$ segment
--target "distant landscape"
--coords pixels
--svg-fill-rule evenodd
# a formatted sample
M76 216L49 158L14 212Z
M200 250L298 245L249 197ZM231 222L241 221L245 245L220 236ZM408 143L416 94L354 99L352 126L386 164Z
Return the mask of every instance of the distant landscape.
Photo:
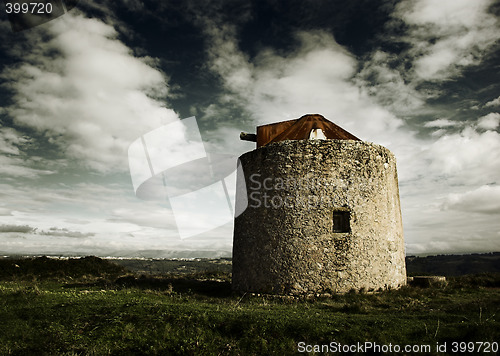
M442 255L422 257L412 256L406 256L407 273L410 275L421 274L430 274L448 276L460 276L470 274L475 274L491 272L500 272L500 252L492 252L494 253L478 254L454 255Z
M407 274L412 275L422 274L426 275L430 274L448 276L460 276L470 274L474 274L492 272L500 272L500 251L495 253L458 255L444 255L420 257L414 256L406 256ZM117 259L112 261L137 273L150 274L177 273L210 272L231 272L231 258L222 258L220 259L169 260L161 259Z
M491 272L500 273L500 252L491 252L493 253L456 255L414 256L406 256L406 265L408 275L429 275L458 276ZM150 275L160 275L168 273L183 274L202 272L212 272L231 273L231 258L187 258L183 259L127 258L116 258L106 259L127 269L136 273ZM17 259L23 257L15 256L8 257L4 256L0 260L5 259ZM51 258L57 258L56 255Z

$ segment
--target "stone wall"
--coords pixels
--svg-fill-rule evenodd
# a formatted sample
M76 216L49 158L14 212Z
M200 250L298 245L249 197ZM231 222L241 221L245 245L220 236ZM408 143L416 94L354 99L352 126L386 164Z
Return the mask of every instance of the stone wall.
M240 158L245 177L246 192L236 196L237 205L245 193L248 200L248 208L235 219L233 251L233 289L241 291L281 294L339 293L355 290L366 291L400 287L406 283L405 256L395 157L390 151L381 146L361 141L339 140L297 140L274 143L244 154ZM336 232L333 221L333 213L347 217L347 232ZM239 176L238 183L241 187L243 177Z

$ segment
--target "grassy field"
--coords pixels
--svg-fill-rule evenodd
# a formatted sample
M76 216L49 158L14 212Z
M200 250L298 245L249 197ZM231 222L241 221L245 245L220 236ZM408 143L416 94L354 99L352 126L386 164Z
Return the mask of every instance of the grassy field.
M450 278L448 286L441 288L422 288L411 287L374 294L360 294L352 293L325 298L301 299L231 293L229 275L221 272L163 276L133 276L121 267L93 257L72 261L53 261L48 259L0 261L0 355L124 355L147 354L174 355L277 355L298 354L298 345L330 345L333 341L345 345L369 342L379 345L431 345L431 354L436 354L436 343L447 346L448 353L465 344L451 344L455 342L500 342L500 275L496 274Z

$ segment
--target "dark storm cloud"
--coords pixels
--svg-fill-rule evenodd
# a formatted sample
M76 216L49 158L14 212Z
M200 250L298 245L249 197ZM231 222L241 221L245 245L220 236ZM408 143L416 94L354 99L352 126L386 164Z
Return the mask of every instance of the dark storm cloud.
M95 236L95 233L83 233L79 231L72 231L65 228L59 228L53 227L45 231L43 230L37 231L38 229L34 227L27 225L0 225L0 233L15 233L30 234L34 233L38 235L45 236L54 236L63 237L82 238Z
M66 228L61 228L51 227L49 230L45 231L40 231L39 233L40 235L49 236L67 237L78 238L83 238L95 236L95 233L83 233L79 231L73 231L69 230Z
M36 231L36 228L26 225L10 225L2 224L4 225L0 225L0 233L8 233L12 232L25 233L31 233Z
M311 0L301 1L294 0L290 1L281 1L253 2L251 19L242 27L241 38L242 47L248 49L250 56L263 48L267 47L286 52L294 49L296 43L293 33L299 31L321 30L331 33L337 42L347 48L357 56L372 49L374 39L383 30L383 26L389 17L392 5L386 1L373 1L365 0L347 1L317 1Z

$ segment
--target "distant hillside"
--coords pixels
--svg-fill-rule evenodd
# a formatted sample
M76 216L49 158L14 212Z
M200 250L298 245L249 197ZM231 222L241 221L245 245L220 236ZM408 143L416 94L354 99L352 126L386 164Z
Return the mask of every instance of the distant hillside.
M178 259L105 259L89 256L83 258L65 259L41 257L35 258L16 258L12 257L0 258L0 279L22 276L36 276L44 278L59 278L65 276L76 278L86 275L92 276L119 275L128 271L139 274L152 275L180 275L196 273L231 273L232 267L230 258L223 258L211 259L203 258L186 260ZM442 255L422 257L412 256L406 256L407 273L411 275L428 274L450 276L460 276L469 274L492 273L500 273L500 251L495 253L460 255Z
M0 258L0 280L7 280L19 278L24 279L54 279L75 278L85 278L86 276L99 277L116 277L128 271L123 267L105 260L93 256L89 256L81 258L65 259L50 258L44 257L13 259L15 258Z
M462 255L442 255L422 257L410 256L406 257L407 273L412 275L421 274L429 274L451 276L456 276L492 272L500 272L500 253ZM168 273L179 274L201 272L218 272L231 273L231 258L222 258L220 259L171 260L167 259L130 259L114 260L112 261L134 272L139 273L157 275Z
M410 275L423 274L429 274L449 276L459 276L469 274L474 274L490 272L500 272L500 251L494 253L462 255L442 255L422 257L408 256L406 258L407 273Z

